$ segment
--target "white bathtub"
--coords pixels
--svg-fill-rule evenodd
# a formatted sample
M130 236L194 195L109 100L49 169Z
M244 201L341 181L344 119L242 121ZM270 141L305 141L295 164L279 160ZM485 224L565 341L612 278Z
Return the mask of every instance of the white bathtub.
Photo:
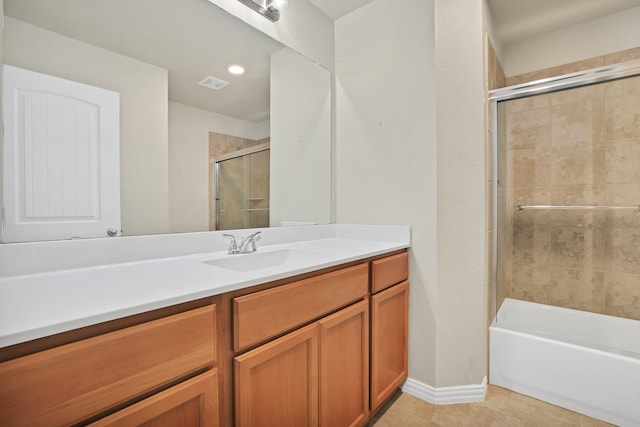
M620 426L640 426L640 321L633 320L515 300L506 298L490 328L490 383Z

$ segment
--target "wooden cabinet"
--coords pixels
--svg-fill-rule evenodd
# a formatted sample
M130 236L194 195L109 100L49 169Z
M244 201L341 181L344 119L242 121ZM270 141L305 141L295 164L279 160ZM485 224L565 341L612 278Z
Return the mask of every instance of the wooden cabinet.
M407 327L408 275L406 250L392 255L326 269L320 273L310 272L293 279L284 279L138 315L75 331L42 344L27 343L0 363L0 424L4 427L89 425L93 426L202 427L316 426L329 427L362 427L407 378Z
M355 426L364 424L368 415L368 309L369 263L361 264L234 298L233 302L234 348L236 352L250 345L254 345L276 335L281 335L303 324L308 325L234 358L235 421L237 426ZM350 306L336 313L331 313L345 306Z
M355 427L365 425L372 415L407 379L408 283L407 252L402 253L274 288L235 297L232 304L233 326L235 425L239 427L270 426L292 426ZM281 337L256 347L273 336ZM253 345L253 349L243 353L243 349Z
M354 427L364 425L369 417L369 300L364 300L319 321L319 425L323 427L346 426Z
M408 279L408 254L406 251L401 253L372 261L371 264L371 293L374 294L396 284Z
M408 282L406 281L371 296L371 410L374 411L392 395L399 386L406 380L408 371Z
M368 300L363 300L336 313L239 356L235 357L235 399L236 425L240 427L277 426L281 427L324 426L331 427L364 425L368 417L368 361L369 357L368 336Z
M236 352L304 324L365 297L368 293L368 264L364 263L355 266L320 275L281 286L235 298L233 303L234 335L234 348Z
M218 427L218 398L217 393L218 387L217 370L214 369L170 388L153 396L104 418L87 426L92 427L124 427L133 426L156 427Z
M235 358L235 414L237 426L248 427L272 426L287 427L317 426L318 416L318 397L317 390L318 368L318 328L316 324L312 324Z
M84 422L123 406L212 367L216 362L216 315L215 304L107 333L0 363L0 420L3 427L26 426L66 426Z

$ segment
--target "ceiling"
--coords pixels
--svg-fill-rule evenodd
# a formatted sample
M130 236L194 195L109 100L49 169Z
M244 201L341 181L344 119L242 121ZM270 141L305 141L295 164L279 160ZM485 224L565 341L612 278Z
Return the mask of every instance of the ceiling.
M634 7L640 6L640 0L487 0L494 15L496 29L501 43L506 44L539 34L551 31L592 19L604 16ZM310 0L314 5L328 16L335 20L371 2L373 0Z
M487 0L493 12L495 20L494 24L501 44L506 44L582 22L614 13L634 7L640 6L640 0Z
M271 54L283 48L281 44L241 21L206 0L54 0L4 0L5 15L167 69L169 76L169 99L198 108L251 121L261 121L269 118L269 59ZM496 28L500 41L505 44L640 5L640 0L488 0L494 15ZM369 3L374 0L309 0L328 16L335 20ZM196 83L210 75L231 82L223 90L215 91L201 87ZM234 76L228 73L227 66L234 63L243 64L247 71L243 76Z
M251 121L261 121L269 118L269 77L270 55L283 48L281 44L205 0L81 0L4 0L5 15L67 36L168 70L169 82L169 99L205 110ZM196 84L209 75L228 81L229 85L218 92ZM246 72L241 76L234 76L227 71L228 65L237 63L245 66Z
M310 0L310 2L323 12L326 15L335 20L369 3L374 0Z

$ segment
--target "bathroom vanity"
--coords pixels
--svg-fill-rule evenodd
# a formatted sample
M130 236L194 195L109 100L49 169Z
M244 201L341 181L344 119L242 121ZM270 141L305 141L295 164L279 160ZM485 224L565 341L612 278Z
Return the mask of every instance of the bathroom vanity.
M64 292L65 281L73 289L74 281L100 275L97 286L110 278L141 277L144 267L175 263L173 273L182 269L182 294L161 295L167 283L150 284L145 305L135 292L128 304L135 313L94 323L100 303L81 315L71 293L66 295L69 312L74 319L18 332L17 323L1 331L4 345L0 350L0 418L6 426L60 425L241 426L277 425L282 426L363 426L407 378L408 235L395 241L371 236L371 227L354 233L354 229L333 227L333 236L293 242L262 248L254 254L228 255L220 252L195 254L150 261L131 262L126 265L92 267L0 279L0 296L17 297L6 288L17 280L26 284L57 286ZM193 286L202 270L209 273L208 296L194 298ZM29 311L29 296L25 291L24 310ZM126 303L113 313L126 313ZM160 305L148 311L136 308Z

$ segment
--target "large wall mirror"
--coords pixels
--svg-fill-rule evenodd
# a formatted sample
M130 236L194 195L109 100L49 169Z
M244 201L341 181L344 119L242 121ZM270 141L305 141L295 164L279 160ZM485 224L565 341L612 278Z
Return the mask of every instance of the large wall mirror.
M331 76L330 72L233 16L207 0L4 0L4 64L11 66L119 93L119 197L120 223L118 235L133 235L214 230L221 216L227 215L227 228L274 226L299 223L321 223L331 221ZM219 202L215 189L230 179L232 184L224 192L242 191L241 201ZM220 164L233 158L237 166L228 166L220 177ZM229 71L231 64L244 66L244 74L234 74ZM261 152L260 159L243 160L243 156ZM241 170L241 165L255 165L253 170ZM217 91L205 85L216 86L227 83ZM4 185L13 178L4 173Z

